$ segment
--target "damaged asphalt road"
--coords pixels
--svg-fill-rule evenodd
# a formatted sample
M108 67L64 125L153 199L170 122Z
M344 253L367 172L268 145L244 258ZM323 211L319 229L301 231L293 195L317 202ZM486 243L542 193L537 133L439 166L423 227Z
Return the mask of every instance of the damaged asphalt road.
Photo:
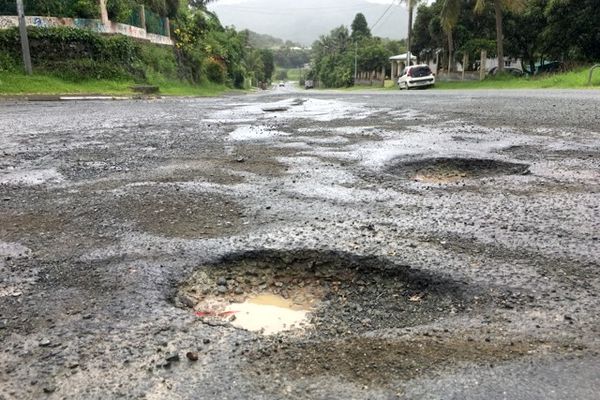
M166 99L140 102L0 103L0 399L105 399L109 398L204 399L596 399L600 388L600 171L600 98L596 91L544 91L488 93L484 91L384 93L271 93L213 99ZM262 307L266 297L302 317L272 334L244 327L241 306Z

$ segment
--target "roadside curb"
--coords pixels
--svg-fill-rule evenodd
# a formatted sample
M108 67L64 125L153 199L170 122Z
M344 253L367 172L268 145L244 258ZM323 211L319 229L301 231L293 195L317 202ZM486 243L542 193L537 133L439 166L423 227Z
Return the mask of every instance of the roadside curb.
M160 99L162 96L134 95L113 96L107 95L95 95L91 94L89 95L6 95L8 96L0 95L0 102L6 101L9 102L23 102L27 101L34 102L47 102L70 101L102 101L135 100L143 100Z

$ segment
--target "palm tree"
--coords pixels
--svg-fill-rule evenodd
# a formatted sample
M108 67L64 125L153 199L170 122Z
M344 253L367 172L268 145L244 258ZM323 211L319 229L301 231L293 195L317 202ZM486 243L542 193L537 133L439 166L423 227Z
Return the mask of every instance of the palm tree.
M478 13L482 13L490 2L493 2L496 22L497 53L498 63L498 71L502 72L504 68L503 28L503 9L515 12L521 11L524 8L526 0L476 0L474 10ZM451 31L457 23L463 1L459 0L444 0L441 17L444 30L448 33L449 41L451 43L452 35ZM452 44L449 42L449 47L451 48Z
M188 2L190 6L195 7L193 8L205 9L206 5L215 1L217 0L189 0Z

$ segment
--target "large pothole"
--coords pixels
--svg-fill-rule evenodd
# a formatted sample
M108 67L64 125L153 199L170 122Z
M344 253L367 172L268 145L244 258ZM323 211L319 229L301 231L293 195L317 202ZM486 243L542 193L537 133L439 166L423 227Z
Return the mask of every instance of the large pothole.
M222 323L267 334L289 331L296 333L340 336L386 328L397 328L427 323L444 316L467 312L480 307L486 300L475 288L471 288L465 283L453 281L446 277L394 264L378 257L364 257L345 253L308 250L286 251L265 251L239 253L227 256L215 264L200 267L179 289L176 298L176 305L192 308L198 317L209 323Z
M524 175L529 173L529 164L507 162L490 159L466 158L429 158L426 159L406 161L396 164L388 169L389 173L422 182L437 183L444 183L457 181L461 180L503 175Z

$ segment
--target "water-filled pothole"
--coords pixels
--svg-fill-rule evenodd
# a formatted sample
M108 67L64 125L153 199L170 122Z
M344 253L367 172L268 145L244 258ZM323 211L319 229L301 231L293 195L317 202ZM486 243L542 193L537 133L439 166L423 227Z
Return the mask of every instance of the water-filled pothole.
M423 182L438 183L452 182L464 179L485 177L503 175L524 175L529 173L529 165L525 164L500 161L489 159L465 158L430 158L428 159L414 160L401 162L388 169L388 172L393 174Z
M471 311L488 301L475 289L465 283L453 281L446 277L394 264L382 258L358 256L339 252L321 252L312 250L278 251L263 250L232 254L213 264L200 267L178 290L175 304L192 308L197 316L210 323L227 323L240 328L267 334L290 331L334 336L359 333L376 329L403 327L430 322L443 316Z

